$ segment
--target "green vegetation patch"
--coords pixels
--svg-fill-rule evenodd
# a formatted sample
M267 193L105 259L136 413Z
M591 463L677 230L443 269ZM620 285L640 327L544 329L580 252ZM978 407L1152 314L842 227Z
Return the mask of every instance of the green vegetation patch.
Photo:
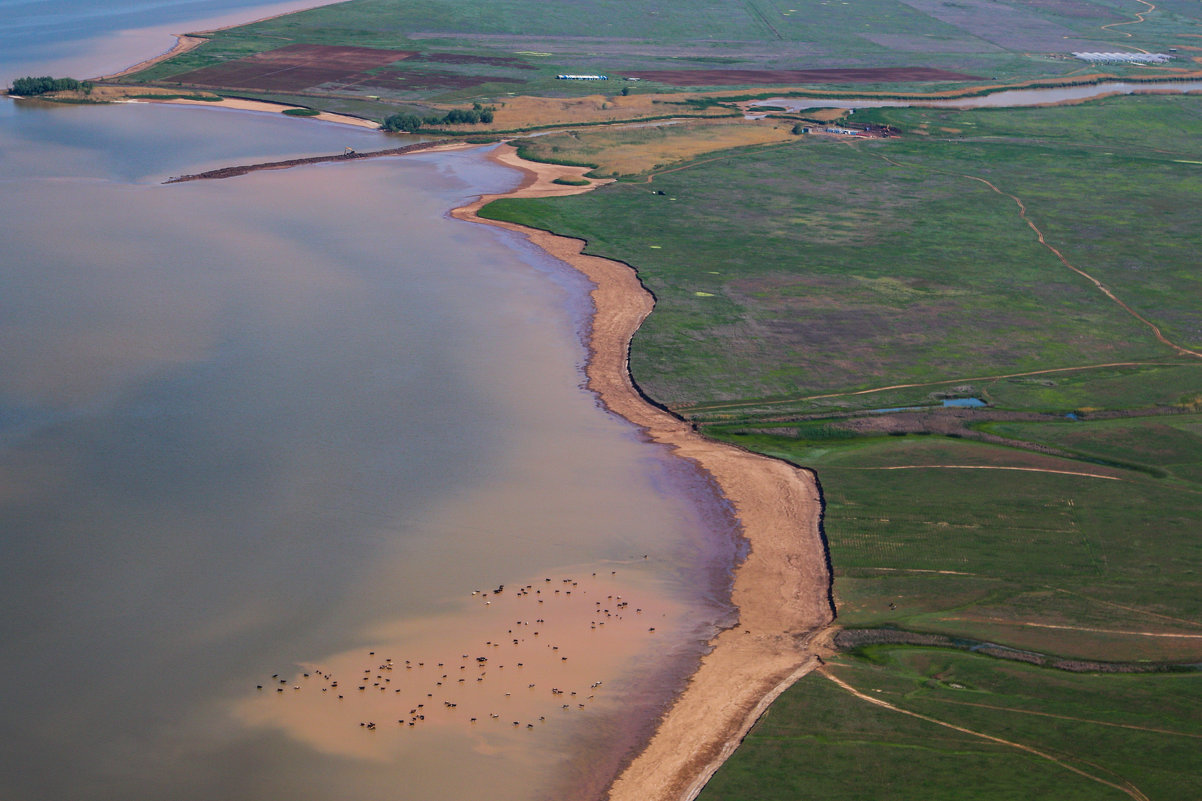
M1036 749L1051 759L871 704L854 696L821 675L812 673L781 697L702 792L702 801L770 801L799 798L925 800L1058 798L1063 799L1128 799L1124 791L1101 782L1139 790L1155 799L1192 799L1202 792L1202 761L1198 747L1202 733L1202 675L1071 675L954 652L915 648L878 648L870 660L837 658L829 672L866 695L934 720ZM1170 723L1163 714L1169 707L1178 711Z
M93 87L92 83L88 81L81 81L71 78L54 78L50 76L35 77L27 76L15 79L8 91L12 94L22 96L37 96L49 93L63 91L81 91L87 93L91 92Z
M1073 48L1106 49L1107 41L1121 41L1124 47L1162 48L1165 38L1199 30L1189 15L1155 14L1144 24L1109 32L1100 26L1131 19L1100 4L1076 3L1070 15L1049 4L1019 4L1009 10L1008 24L1001 27L983 6L949 8L890 0L857 0L856 4L823 1L798 10L781 3L687 0L666 5L645 0L591 0L555 5L529 0L351 0L203 35L206 43L122 81L171 83L195 71L228 64L294 44L407 51L393 63L326 76L309 73L313 80L290 88L333 100L384 98L390 102L495 100L511 93L545 96L578 96L631 88L616 83L624 74L693 71L692 84L760 90L765 85L747 77L750 71L796 70L800 54L807 69L862 68L883 70L879 75L832 75L820 86L895 91L964 87L965 82L917 82L904 68L921 67L975 75L986 81L1072 76L1081 63L1058 56ZM667 81L638 83L639 91L678 92L684 88ZM609 75L613 80L601 82L558 80L563 73ZM238 82L222 87L266 91L285 87Z
M1160 667L1202 662L1202 424L1202 359L1176 351L1038 240L1033 224L1068 262L1104 282L1123 302L1187 349L1198 341L1197 211L1202 187L1179 161L1202 160L1197 139L1180 133L1202 129L1197 98L1140 97L1059 109L967 112L893 109L856 115L902 129L901 139L849 142L809 137L773 148L719 153L639 183L615 184L578 197L494 202L483 214L587 239L587 251L632 263L658 304L632 345L631 366L643 390L685 412L709 435L816 470L821 483L840 625L912 636L930 633L989 644L978 654L914 646L863 646L840 658L839 676L897 706L1037 748L1104 781L1167 799L1197 796L1198 675L1078 674L989 657L1029 650L1048 664ZM1123 792L1040 757L869 705L815 675L788 692L707 789L702 798L1088 798L1123 797ZM980 409L944 409L944 399L983 401ZM980 705L954 706L956 696Z
M1194 268L1196 208L1202 207L1202 183L1188 179L1175 159L1197 156L1197 143L1153 125L1136 155L1122 152L1132 123L1117 101L1074 107L1069 131L1092 128L1095 141L1115 130L1114 151L1034 130L1025 140L1015 135L1031 112L938 112L940 127L964 130L991 125L982 136L939 139L912 134L935 123L928 111L891 112L890 121L910 134L898 139L846 143L810 137L771 149L746 151L654 177L652 184L616 184L587 197L499 201L483 213L584 238L590 252L637 264L641 278L658 297L658 309L636 336L631 363L636 379L652 396L671 405L812 395L889 385L1036 371L1045 368L1174 358L1176 352L1157 341L1150 328L1112 301L1040 243L1028 219L1068 261L1104 281L1129 305L1185 347L1202 347L1193 298L1202 297L1202 276ZM1164 111L1194 125L1199 106L1192 98L1139 98L1139 106L1148 117Z

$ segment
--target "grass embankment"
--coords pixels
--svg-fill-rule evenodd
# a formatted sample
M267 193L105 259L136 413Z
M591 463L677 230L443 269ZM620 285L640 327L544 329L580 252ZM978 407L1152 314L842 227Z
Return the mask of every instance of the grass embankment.
M704 154L736 148L778 143L792 139L792 122L766 120L751 122L741 120L691 121L655 127L619 127L596 131L570 131L517 141L522 158L551 163L568 163L594 167L594 175L624 178L640 176L651 171L694 159Z
M631 367L642 388L722 439L815 468L822 482L840 625L882 631L880 639L935 633L1033 652L1009 655L1068 668L1039 667L945 648L876 644L842 654L831 673L868 696L879 695L897 707L1007 741L987 740L873 705L820 676L788 692L702 798L883 797L1196 798L1202 767L1195 741L1178 734L1121 728L1120 723L1199 735L1198 674L1101 672L1202 661L1202 471L1202 361L1156 340L1150 322L1181 347L1200 347L1196 234L1202 191L1189 163L1199 159L1202 108L1192 97L1141 97L1056 109L966 112L900 109L855 116L901 127L903 139L848 141L803 137L781 146L711 155L640 184L617 183L584 197L495 203L483 213L587 239L588 251L633 263L659 303L632 346ZM1035 236L1030 220L1067 261L1102 281L1126 308L1069 268ZM942 399L973 397L989 403L980 409L944 409Z

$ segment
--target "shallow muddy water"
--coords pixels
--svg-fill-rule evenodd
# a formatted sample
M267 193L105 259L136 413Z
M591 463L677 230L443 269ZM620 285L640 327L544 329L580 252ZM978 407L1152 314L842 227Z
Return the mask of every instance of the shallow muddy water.
M0 605L0 668L11 691L0 697L0 795L6 799L422 799L583 797L600 789L698 657L701 644L729 611L722 600L737 544L725 509L704 478L601 409L581 385L587 284L508 233L447 219L445 211L481 191L500 191L520 177L469 151L258 173L224 181L161 185L166 177L228 163L395 145L380 134L277 116L158 106L59 107L0 102L0 299Z
M978 96L940 100L936 99L912 100L853 98L772 98L751 102L747 107L768 106L795 111L807 108L847 108L851 109L897 107L955 108L960 109L1026 107L1076 102L1118 94L1147 94L1154 93L1181 94L1202 92L1202 82L1188 82L1134 83L1117 81L1080 86L1006 90Z

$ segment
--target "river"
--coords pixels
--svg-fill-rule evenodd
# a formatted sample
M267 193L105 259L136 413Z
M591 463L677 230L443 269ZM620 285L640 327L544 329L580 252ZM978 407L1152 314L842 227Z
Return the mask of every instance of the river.
M575 273L507 233L450 220L445 212L481 192L502 191L520 179L474 150L264 172L225 181L162 185L166 177L236 163L396 146L398 137L277 115L155 105L68 106L0 101L0 375L0 665L7 687L0 699L0 797L7 799L421 799L586 797L602 787L694 665L709 634L731 613L724 599L738 546L728 512L706 479L603 410L581 386L588 287ZM0 43L2 77L65 72L56 65L107 53L77 75L108 71L166 48L161 31L234 11L252 18L272 11L229 2L114 4L84 1L21 19ZM160 36L160 45L118 31L131 24Z
M1182 94L1202 92L1202 81L1125 82L1121 81L1105 81L1073 86L1011 89L964 97L950 98L916 98L912 99L857 97L853 95L845 98L819 97L782 97L757 100L748 104L749 110L759 106L781 108L794 112L809 108L838 108L855 109L868 108L909 107L964 109L1032 107L1080 102L1115 95L1144 94Z

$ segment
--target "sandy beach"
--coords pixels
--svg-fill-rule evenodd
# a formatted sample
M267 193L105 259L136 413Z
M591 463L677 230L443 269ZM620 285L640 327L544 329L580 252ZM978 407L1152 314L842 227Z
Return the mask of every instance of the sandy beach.
M184 105L200 105L208 107L272 113L281 113L286 110L302 107L240 98L227 98L217 101L203 101L184 98L175 98L162 100L142 99L135 102L151 102ZM379 123L358 117L327 112L322 112L316 115L302 119L312 119L370 129L379 129Z
M739 622L710 641L711 650L674 704L664 713L652 739L608 788L611 801L674 801L694 798L771 702L790 685L818 665L819 639L833 618L828 561L820 531L822 503L814 473L701 437L686 423L646 401L634 385L628 370L628 350L632 335L652 309L653 300L629 265L580 253L584 242L517 225L481 219L475 212L498 196L486 196L452 212L455 218L495 225L526 235L532 243L583 273L596 286L591 294L595 310L589 337L588 384L608 409L642 428L650 440L670 446L678 456L694 461L713 477L735 512L751 549L748 557L735 571L732 601L738 609ZM492 158L527 174L523 184L503 197L542 197L587 191L597 185L574 187L551 183L556 177L580 178L588 169L531 163L519 159L511 146L501 146Z

